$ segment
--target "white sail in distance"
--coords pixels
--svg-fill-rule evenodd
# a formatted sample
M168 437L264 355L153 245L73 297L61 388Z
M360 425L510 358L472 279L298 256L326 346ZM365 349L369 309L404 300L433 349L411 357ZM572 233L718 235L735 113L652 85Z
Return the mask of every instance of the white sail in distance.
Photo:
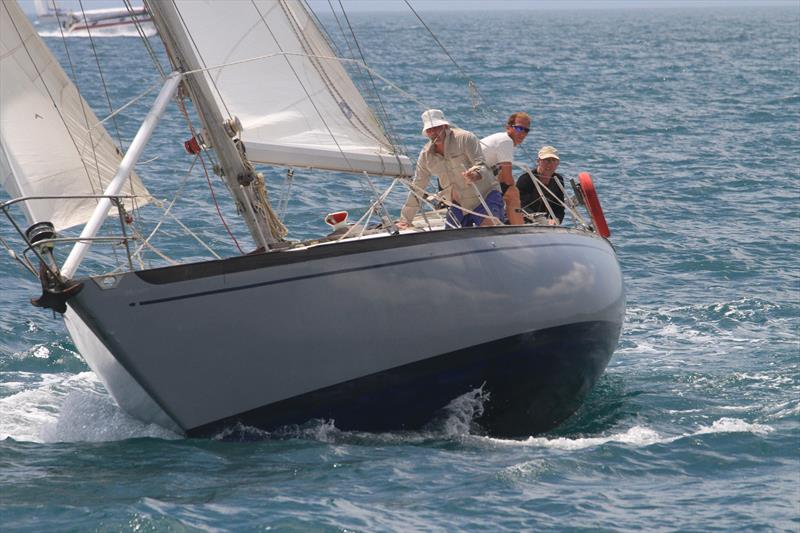
M397 153L368 106L303 3L297 0L228 0L224 2L189 0L174 0L186 32L191 38L199 63L208 69L205 74L223 116L240 119L243 129L242 137L250 160L260 163L387 175L409 175L414 172L408 158Z
M4 1L0 2L0 183L11 197L34 196L101 195L115 174L122 157L110 136L42 40L16 1ZM21 203L28 223L51 221L57 231L85 223L91 216L98 200L90 198L30 200ZM129 186L122 193L138 195L137 204L144 205L151 197L136 175L132 174ZM129 200L125 207L132 208Z

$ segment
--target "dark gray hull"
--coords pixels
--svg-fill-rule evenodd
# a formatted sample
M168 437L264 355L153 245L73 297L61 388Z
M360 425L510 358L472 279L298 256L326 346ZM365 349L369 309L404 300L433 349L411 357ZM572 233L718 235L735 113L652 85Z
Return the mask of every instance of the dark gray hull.
M495 435L526 435L551 429L575 411L603 372L617 344L625 310L623 281L616 256L607 241L584 231L527 226L452 230L379 238L125 274L110 280L86 280L83 290L69 302L67 324L79 348L121 406L142 420L154 421L192 435L210 435L238 421L267 430L316 418L333 419L339 429L385 430L418 428L431 420L451 399L482 386L491 396L478 423Z

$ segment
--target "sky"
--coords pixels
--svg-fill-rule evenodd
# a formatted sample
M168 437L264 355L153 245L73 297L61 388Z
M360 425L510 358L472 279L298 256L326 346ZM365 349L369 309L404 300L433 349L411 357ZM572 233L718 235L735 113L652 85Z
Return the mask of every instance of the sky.
M476 10L547 9L599 9L695 7L787 6L800 7L800 0L410 0L412 6L419 11L460 10ZM340 0L346 10L354 12L408 10L404 0ZM120 7L124 5L121 0L82 0L84 10L109 7ZM56 0L56 5L63 10L77 10L80 6L79 0ZM320 12L330 10L328 0L308 0L311 7ZM34 13L33 0L18 0L27 13ZM143 0L131 0L132 5L140 5ZM338 4L339 0L332 0L334 4Z

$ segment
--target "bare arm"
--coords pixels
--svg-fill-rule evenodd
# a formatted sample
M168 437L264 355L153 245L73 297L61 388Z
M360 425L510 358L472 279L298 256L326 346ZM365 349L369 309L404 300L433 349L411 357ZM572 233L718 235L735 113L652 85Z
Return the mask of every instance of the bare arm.
M512 173L512 164L509 162L502 162L497 165L500 167L500 171L497 177L499 182L506 185L510 187L515 186L514 179Z

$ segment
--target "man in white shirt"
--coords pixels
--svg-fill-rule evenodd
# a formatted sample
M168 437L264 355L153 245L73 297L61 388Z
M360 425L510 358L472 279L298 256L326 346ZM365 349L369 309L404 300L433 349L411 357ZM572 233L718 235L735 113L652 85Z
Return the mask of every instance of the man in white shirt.
M512 164L515 147L522 143L530 130L531 120L530 116L524 112L515 112L509 116L506 126L506 131L493 134L481 139L481 146L487 166L492 168L498 180L505 189L504 198L506 206L506 213L509 224L522 224L524 220L520 208L519 192L515 184L512 172Z

